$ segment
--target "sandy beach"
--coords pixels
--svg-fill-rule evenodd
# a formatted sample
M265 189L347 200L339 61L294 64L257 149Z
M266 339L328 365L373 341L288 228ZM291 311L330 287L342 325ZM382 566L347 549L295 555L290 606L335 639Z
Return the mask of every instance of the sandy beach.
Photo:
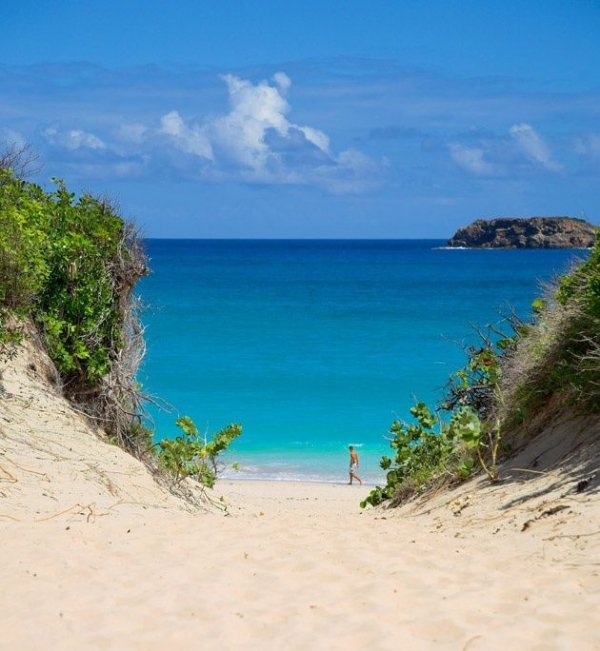
M379 1L6 0L0 10L0 651L600 651L600 0Z
M483 650L512 648L535 650L600 648L600 526L598 488L577 491L577 486L598 462L583 451L565 466L526 472L517 469L532 460L522 457L503 472L507 480L492 486L481 478L452 491L416 501L398 509L359 509L359 502L369 488L339 484L220 481L211 496L216 505L195 510L157 484L141 464L103 439L48 385L46 361L29 347L4 373L0 434L0 528L3 544L0 607L2 649L114 649L432 649ZM599 432L598 422L572 421L556 424L556 440L590 431ZM544 457L534 446L527 454Z

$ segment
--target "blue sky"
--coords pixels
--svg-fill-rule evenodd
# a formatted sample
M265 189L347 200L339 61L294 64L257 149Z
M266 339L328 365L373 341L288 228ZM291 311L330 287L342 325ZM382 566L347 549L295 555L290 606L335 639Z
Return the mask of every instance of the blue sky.
M137 221L151 237L445 237L474 218L504 215L571 214L600 222L600 2L577 0L512 2L395 1L209 2L20 0L2 7L0 50L0 139L7 143L27 142L39 153L41 169L34 178L46 186L50 177L63 177L74 190L106 194L117 200L124 215Z

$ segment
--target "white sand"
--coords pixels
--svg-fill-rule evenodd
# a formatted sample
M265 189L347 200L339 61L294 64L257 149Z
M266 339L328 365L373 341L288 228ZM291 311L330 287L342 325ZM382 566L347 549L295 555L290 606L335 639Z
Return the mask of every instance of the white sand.
M358 503L368 490L357 486L266 482L220 482L213 497L224 496L229 512L193 511L155 484L144 468L120 450L101 441L61 398L48 394L45 360L29 349L5 373L6 396L0 398L0 534L2 541L0 616L0 648L21 651L37 649L283 649L287 650L353 649L584 650L600 648L600 516L598 486L576 494L575 483L590 471L587 451L566 470L539 473L505 470L511 480L492 487L482 480L397 510L360 510ZM556 425L555 442L591 426L598 434L598 424L575 421Z

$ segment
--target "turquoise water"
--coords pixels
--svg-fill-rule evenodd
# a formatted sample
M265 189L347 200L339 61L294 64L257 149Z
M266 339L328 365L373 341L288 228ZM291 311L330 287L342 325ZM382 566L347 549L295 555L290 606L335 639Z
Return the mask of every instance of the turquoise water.
M147 327L148 356L140 375L145 388L176 407L170 414L151 410L160 437L177 434L174 421L178 415L190 415L202 431L213 432L231 422L241 422L245 430L227 459L241 462L240 478L347 481L347 445L354 444L360 453L362 478L373 484L384 475L378 466L379 457L389 451L385 436L393 418L406 418L414 399L432 401L441 396L447 376L465 361L460 343L472 338L470 326L501 322L500 312L512 308L523 317L529 316L531 300L540 293L540 282L566 270L573 259L586 253L560 250L446 250L442 241L278 241L148 240L147 245L153 274L141 282L140 293L147 306L143 319Z

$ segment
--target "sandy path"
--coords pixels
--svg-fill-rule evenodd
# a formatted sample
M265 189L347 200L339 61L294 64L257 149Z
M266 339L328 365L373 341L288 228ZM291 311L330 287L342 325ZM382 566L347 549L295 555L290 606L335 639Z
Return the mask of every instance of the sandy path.
M544 540L551 531L545 527L543 536L509 530L492 537L477 528L434 524L431 515L416 517L360 512L356 503L360 488L313 484L229 483L221 488L236 502L231 514L190 514L155 508L118 507L91 522L86 515L71 514L43 522L2 524L4 560L0 577L3 587L0 609L4 639L14 649L191 649L220 647L226 649L325 649L358 648L385 649L506 649L600 649L598 548L589 538ZM444 519L462 517L442 512Z
M269 482L219 482L215 499L223 495L230 513L193 511L156 484L141 464L101 439L46 383L43 359L31 352L4 370L5 393L0 397L0 648L18 651L102 649L121 650L188 649L301 650L358 649L581 650L600 649L600 496L596 479L580 494L575 489L580 476L594 476L597 460L584 455L575 469L525 474L493 487L481 480L424 502L391 511L360 510L358 503L367 490L357 486ZM581 432L589 437L588 424L565 423L555 430L556 446ZM532 455L542 460L544 452L532 446Z

